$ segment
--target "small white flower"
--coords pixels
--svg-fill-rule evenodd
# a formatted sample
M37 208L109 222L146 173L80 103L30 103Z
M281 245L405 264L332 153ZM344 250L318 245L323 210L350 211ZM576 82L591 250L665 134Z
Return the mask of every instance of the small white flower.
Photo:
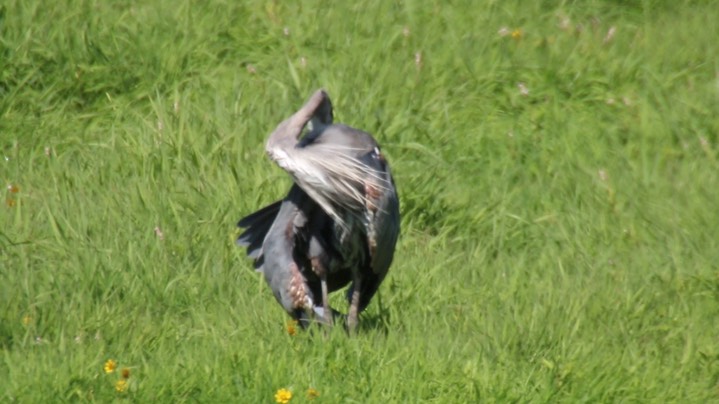
M517 85L521 95L526 96L530 95L529 94L529 90L525 83L521 82Z
M562 16L559 23L559 27L561 30L565 30L565 31L571 28L571 20L566 16Z
M604 45L605 44L608 44L614 37L616 33L616 28L617 27L613 26L611 27L610 27L605 36L603 40Z

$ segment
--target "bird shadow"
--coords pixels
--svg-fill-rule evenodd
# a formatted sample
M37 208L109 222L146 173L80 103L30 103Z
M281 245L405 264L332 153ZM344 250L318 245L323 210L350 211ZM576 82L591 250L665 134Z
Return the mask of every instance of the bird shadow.
M358 327L358 332L379 332L385 335L388 335L391 329L391 316L389 311L382 311L378 313L369 313L361 315Z

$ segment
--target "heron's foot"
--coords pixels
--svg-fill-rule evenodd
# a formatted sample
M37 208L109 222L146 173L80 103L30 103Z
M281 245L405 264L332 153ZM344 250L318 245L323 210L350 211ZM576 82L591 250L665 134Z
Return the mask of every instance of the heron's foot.
M314 314L319 323L326 325L331 326L336 322L342 323L346 317L345 315L338 311L327 306L327 310L324 306L314 306L313 309Z

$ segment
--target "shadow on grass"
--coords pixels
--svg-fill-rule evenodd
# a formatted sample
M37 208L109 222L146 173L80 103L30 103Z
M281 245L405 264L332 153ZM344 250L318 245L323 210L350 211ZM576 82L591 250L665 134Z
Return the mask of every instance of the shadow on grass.
M382 310L378 313L361 315L359 323L358 330L361 333L372 331L381 332L384 336L388 335L391 329L391 318L389 310Z

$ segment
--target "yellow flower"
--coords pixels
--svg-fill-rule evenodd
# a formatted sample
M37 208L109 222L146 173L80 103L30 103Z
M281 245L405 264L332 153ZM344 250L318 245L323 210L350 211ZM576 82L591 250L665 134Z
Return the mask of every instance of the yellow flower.
M274 397L277 403L282 404L288 404L292 397L292 392L287 389L281 388L276 393Z
M309 400L312 400L316 398L320 395L318 391L317 390L313 388L309 388L307 391L307 396Z
M119 379L115 384L115 387L116 391L121 393L126 391L128 387L128 383L127 380L123 379Z
M296 335L297 331L296 326L298 321L292 320L288 322L286 326L287 333L291 336L292 336Z
M521 29L516 29L512 31L511 36L512 38L516 40L521 39L523 33Z
M22 318L22 322L24 326L28 326L32 321L32 317L30 315L26 315Z
M112 359L109 359L105 362L104 367L104 371L109 374L110 373L114 372L116 369L117 365L116 361Z

